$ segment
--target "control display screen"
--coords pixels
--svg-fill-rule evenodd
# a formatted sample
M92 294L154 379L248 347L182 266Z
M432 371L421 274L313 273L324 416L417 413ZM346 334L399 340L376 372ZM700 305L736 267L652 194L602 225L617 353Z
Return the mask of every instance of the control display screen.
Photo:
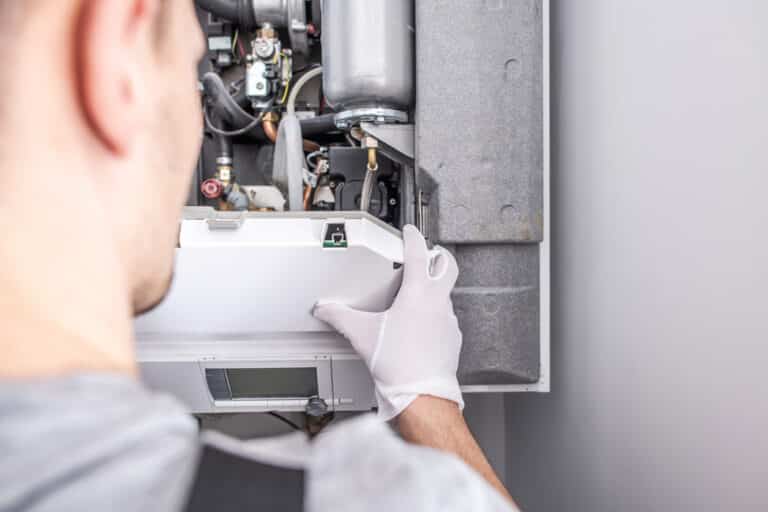
M319 395L317 373L317 369L313 367L305 368L255 368L227 369L226 373L229 384L232 399L292 398L307 398Z

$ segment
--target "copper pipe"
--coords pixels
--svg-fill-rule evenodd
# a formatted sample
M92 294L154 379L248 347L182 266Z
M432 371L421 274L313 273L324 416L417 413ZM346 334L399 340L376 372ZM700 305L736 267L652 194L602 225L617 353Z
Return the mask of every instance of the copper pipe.
M269 118L265 118L262 123L262 127L267 137L273 144L276 143L278 133L276 124ZM305 139L303 142L303 147L304 151L309 152L314 152L320 150L320 145L314 142Z
M266 117L262 122L262 127L264 131L266 136L273 144L276 143L277 137L277 128L275 123Z
M304 193L304 209L305 211L309 211L311 207L312 189L313 188L309 186L305 186Z

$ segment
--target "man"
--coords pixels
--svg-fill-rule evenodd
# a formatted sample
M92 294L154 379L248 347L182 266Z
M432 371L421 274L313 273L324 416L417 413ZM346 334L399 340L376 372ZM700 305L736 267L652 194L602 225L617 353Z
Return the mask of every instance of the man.
M204 47L190 0L0 0L4 97L0 98L0 221L4 238L0 250L0 322L3 327L0 385L0 510L181 510L189 503L202 452L195 423L174 400L147 392L140 386L133 350L132 317L161 301L170 283L178 217L188 191L202 131L195 67ZM461 415L461 394L455 377L461 340L449 295L457 276L456 262L441 248L436 259L413 227L405 229L405 275L402 289L390 312L360 313L340 305L320 304L314 313L346 335L370 367L375 381L381 419L394 419L404 440L429 448L406 445L373 419L349 421L317 439L315 446L336 446L333 458L315 452L307 462L305 509L322 510L335 500L335 510L361 510L397 506L410 510L508 510L514 505L472 437ZM345 452L343 439L365 442L371 457ZM362 457L370 468L386 469L363 480L355 466ZM342 496L333 494L345 481L358 483Z

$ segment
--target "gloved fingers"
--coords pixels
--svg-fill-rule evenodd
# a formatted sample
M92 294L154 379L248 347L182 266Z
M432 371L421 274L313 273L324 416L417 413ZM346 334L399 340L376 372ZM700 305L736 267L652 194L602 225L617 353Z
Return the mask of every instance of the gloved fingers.
M432 252L433 256L430 267L430 278L441 283L442 286L448 291L452 290L455 285L459 274L458 265L455 258L451 252L441 246L435 246Z
M403 281L406 283L416 280L422 280L428 275L430 258L429 253L425 239L416 227L412 225L407 225L403 228L404 250L404 272Z
M313 310L313 315L318 319L328 324L345 337L369 366L379 340L379 333L383 320L383 313L375 313L360 311L343 304L333 303L317 303Z

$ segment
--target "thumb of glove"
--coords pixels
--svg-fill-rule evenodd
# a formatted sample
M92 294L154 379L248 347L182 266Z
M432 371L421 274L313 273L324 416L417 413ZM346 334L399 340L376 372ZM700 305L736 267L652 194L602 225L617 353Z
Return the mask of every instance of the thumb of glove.
M385 313L375 313L360 311L343 304L331 303L318 303L313 310L313 315L318 319L328 324L344 336L372 370L375 363L374 358L380 342L380 335L383 325Z

